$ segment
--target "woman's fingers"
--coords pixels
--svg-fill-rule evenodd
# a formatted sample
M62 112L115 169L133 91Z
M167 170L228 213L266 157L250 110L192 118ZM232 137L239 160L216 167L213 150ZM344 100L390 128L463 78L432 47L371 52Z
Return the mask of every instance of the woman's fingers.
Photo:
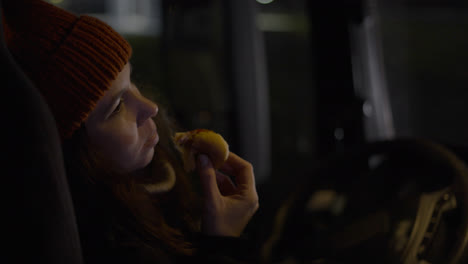
M234 153L230 152L227 160L220 169L222 171L230 175L234 176L236 181L237 185L245 185L249 187L255 187L255 181L253 168L251 164Z
M220 169L228 174L232 175L235 179L237 187L237 192L242 194L245 204L253 213L257 210L259 206L258 197L255 184L255 179L253 167L250 163L231 152L230 153L228 159Z
M223 196L226 196L231 195L236 193L237 189L235 185L232 181L229 176L226 175L219 171L216 171L216 176L217 182L220 192Z
M198 167L197 165L198 172L200 176L201 185L204 193L207 198L212 201L221 195L218 186L217 182L217 178L215 170L212 165L210 160L205 154L201 154L197 156Z
M202 231L206 234L210 235L229 236L239 237L258 208L258 196L256 190L253 169L251 164L233 153L230 153L228 159L218 172L212 166L210 161L206 155L199 155L198 158L197 168L201 179L202 188L205 195L202 222ZM224 174L225 173L234 177L236 184L231 181L230 177Z

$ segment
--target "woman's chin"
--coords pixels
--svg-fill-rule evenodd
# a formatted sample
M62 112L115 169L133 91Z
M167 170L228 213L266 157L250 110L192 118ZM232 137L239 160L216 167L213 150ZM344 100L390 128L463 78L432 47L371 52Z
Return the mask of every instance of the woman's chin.
M151 162L153 158L155 150L153 149L155 148L149 148L145 153L141 153L139 159L134 161L133 165L131 167L124 170L125 171L129 173L136 172L148 166Z
M146 156L144 158L143 163L140 168L143 168L147 166L152 161L154 154L154 148L150 148L146 154Z

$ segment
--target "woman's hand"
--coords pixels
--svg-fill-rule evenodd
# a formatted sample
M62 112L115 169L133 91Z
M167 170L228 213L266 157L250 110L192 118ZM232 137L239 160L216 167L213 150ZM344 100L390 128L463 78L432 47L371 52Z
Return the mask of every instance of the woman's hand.
M228 159L221 168L217 171L213 168L211 162L207 156L201 154L198 156L197 169L200 176L201 184L204 195L203 207L202 232L207 235L226 236L230 236L239 237L250 220L259 207L257 191L256 191L254 174L252 165L235 154L230 152ZM235 185L228 176L223 173L233 176Z

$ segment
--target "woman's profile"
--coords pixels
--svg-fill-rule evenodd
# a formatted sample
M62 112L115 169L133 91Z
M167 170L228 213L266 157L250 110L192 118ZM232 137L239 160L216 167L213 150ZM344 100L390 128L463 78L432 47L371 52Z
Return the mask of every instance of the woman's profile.
M215 170L206 155L198 155L195 175L188 174L172 138L177 129L176 125L161 106L143 96L130 78L131 68L130 58L133 51L128 42L108 25L96 18L85 15L78 16L41 0L17 0L3 2L5 33L8 47L17 62L39 90L50 108L56 122L61 139L67 175L74 205L85 263L177 263L191 261L201 261L217 263L234 263L248 260L249 251L243 247L242 232L258 208L258 202L253 169L250 163L231 152L223 166L219 170ZM199 177L199 189L194 185L191 177ZM227 175L235 178L233 183Z

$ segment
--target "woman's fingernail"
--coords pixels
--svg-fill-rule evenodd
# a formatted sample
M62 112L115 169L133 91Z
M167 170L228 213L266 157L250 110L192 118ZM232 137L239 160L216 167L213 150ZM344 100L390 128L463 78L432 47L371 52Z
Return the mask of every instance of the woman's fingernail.
M206 167L208 165L209 161L208 157L206 155L202 154L200 154L199 156L198 154L199 163L201 167Z

